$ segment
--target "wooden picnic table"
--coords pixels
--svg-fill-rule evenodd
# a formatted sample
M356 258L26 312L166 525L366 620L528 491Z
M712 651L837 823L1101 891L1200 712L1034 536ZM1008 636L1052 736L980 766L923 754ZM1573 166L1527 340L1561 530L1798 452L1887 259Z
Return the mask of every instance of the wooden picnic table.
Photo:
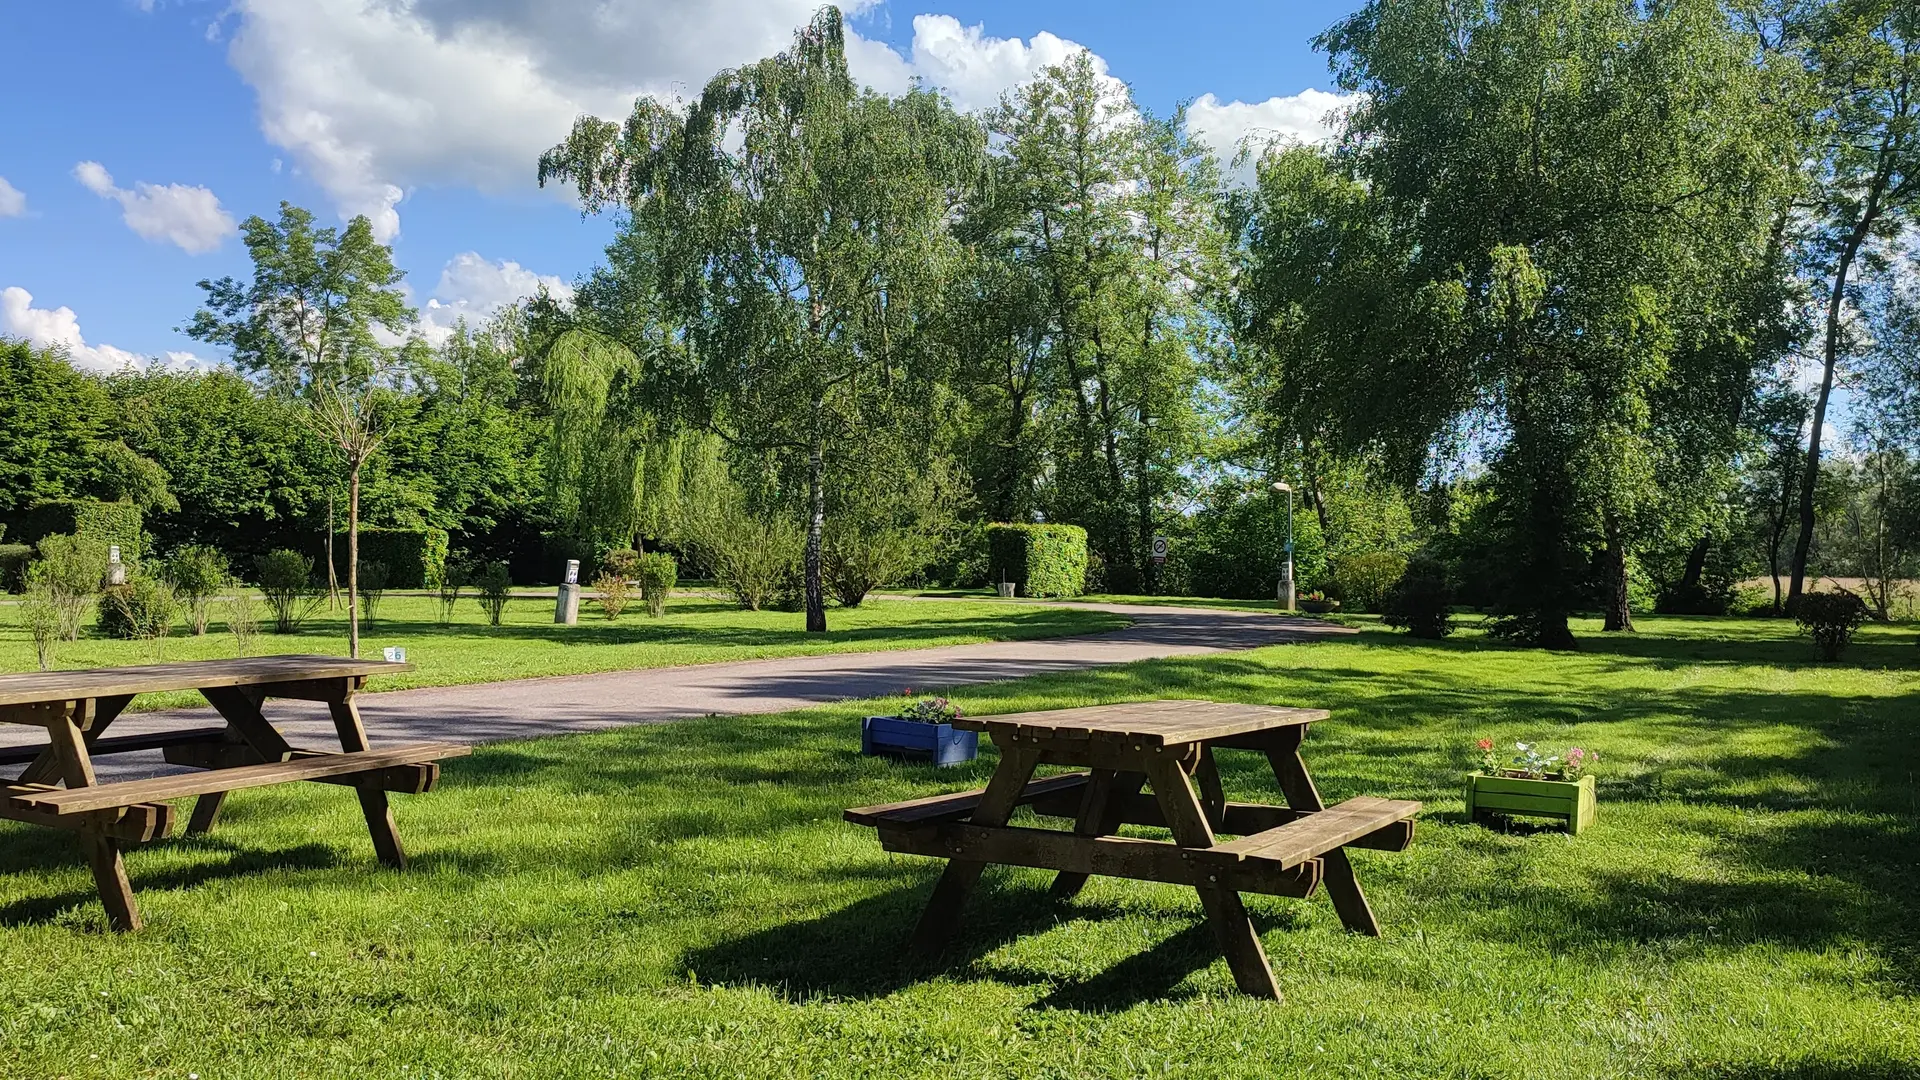
M172 831L174 798L197 797L187 831L195 835L213 829L229 791L297 781L313 781L355 788L380 861L401 868L406 862L386 793L425 793L438 782L439 760L468 754L471 748L453 743L426 743L373 749L353 698L368 676L412 670L409 664L318 656L285 655L114 668L0 675L0 722L43 727L50 737L45 745L0 750L0 767L26 763L26 769L11 783L0 782L0 818L78 831L113 929L136 931L142 922L121 857L123 848L162 839ZM138 693L197 689L224 719L224 725L125 737L104 737L104 733ZM342 744L338 752L294 748L264 716L260 704L269 697L326 703ZM93 769L95 756L160 749L169 763L203 770L193 773L102 783Z
M1298 751L1309 724L1328 718L1326 710L1180 700L1147 702L961 719L954 725L988 733L1000 751L1000 762L985 789L845 811L846 821L876 827L885 850L950 859L914 932L913 950L924 957L939 954L956 930L965 899L987 865L996 863L1054 870L1053 896L1074 896L1092 874L1193 885L1239 988L1248 995L1279 1000L1279 988L1239 893L1306 897L1322 884L1347 930L1377 936L1380 930L1344 849L1354 847L1399 851L1410 845L1419 802L1358 796L1328 808L1322 801ZM1223 748L1264 753L1288 806L1226 801L1214 755ZM1073 831L1009 826L1009 818L1022 805L1041 816L1072 817ZM1168 828L1173 842L1115 836L1127 824ZM1080 766L1084 771L1033 779L1038 765ZM1240 837L1222 843L1216 833Z

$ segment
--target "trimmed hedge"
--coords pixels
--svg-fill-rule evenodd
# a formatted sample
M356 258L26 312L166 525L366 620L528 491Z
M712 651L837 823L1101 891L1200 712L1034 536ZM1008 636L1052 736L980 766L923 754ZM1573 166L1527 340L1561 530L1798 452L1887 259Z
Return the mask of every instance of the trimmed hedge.
M34 556L34 547L24 544L0 543L0 591L11 592L23 592L26 572Z
M404 529L363 527L359 531L359 553L362 564L377 562L384 564L387 570L386 588L394 589L438 589L444 575L448 553L448 532L438 529ZM334 556L336 573L343 587L347 576L347 534L341 531L334 537Z
M987 527L990 584L1006 580L1016 584L1016 594L1023 597L1068 597L1084 593L1088 564L1087 535L1085 529L1071 525L994 524Z
M123 561L136 562L142 555L145 537L141 512L133 502L109 502L86 499L44 501L13 517L7 526L7 536L16 543L34 544L47 535L64 534L121 547Z

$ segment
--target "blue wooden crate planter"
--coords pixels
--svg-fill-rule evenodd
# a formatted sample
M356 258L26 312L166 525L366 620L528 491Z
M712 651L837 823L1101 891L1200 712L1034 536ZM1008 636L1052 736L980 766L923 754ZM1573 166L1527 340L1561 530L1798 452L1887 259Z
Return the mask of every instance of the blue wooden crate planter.
M862 722L862 753L869 756L890 756L931 761L935 765L944 767L973 761L977 755L978 731L955 730L951 724L928 724L891 717L868 716Z

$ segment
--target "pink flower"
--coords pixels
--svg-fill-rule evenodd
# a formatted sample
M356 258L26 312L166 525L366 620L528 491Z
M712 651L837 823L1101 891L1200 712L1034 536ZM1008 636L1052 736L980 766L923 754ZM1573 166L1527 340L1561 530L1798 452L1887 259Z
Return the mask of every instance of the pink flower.
M1476 745L1479 750L1483 752L1490 751L1493 747L1493 741L1488 738L1482 738L1477 741Z

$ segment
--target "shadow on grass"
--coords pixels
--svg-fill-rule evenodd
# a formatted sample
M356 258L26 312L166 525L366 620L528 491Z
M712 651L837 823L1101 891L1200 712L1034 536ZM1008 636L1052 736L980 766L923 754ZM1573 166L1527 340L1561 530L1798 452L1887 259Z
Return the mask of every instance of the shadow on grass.
M192 888L215 881L244 877L271 870L329 869L341 865L336 851L322 844L307 844L271 850L241 848L209 836L165 842L151 847L179 845L224 852L225 858L218 861L197 861L190 864L149 871L140 868L138 848L127 859L136 902L143 892ZM93 888L24 897L0 907L0 926L15 926L47 922L77 906L91 905L98 911L99 895ZM38 844L9 845L0 856L0 873L49 869L48 863L22 867L11 857L16 851L37 848ZM85 860L73 836L63 833L50 839L66 841L66 857L51 865L85 868Z

